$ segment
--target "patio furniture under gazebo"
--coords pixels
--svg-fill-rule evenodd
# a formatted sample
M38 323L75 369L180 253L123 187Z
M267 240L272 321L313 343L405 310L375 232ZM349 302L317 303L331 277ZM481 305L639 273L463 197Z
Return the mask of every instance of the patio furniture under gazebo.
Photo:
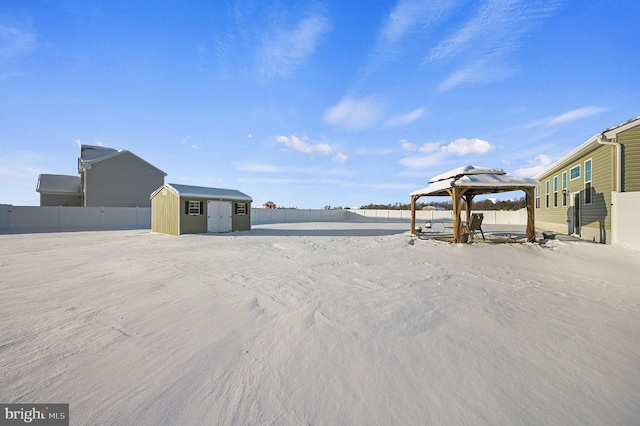
M472 202L475 195L507 192L521 190L526 193L526 207L528 216L526 229L527 241L535 243L534 193L535 187L539 185L538 181L531 179L508 176L504 170L472 166L472 165L458 168L434 177L429 182L429 186L411 193L411 231L415 236L416 232L415 220L416 216L416 201L423 196L451 196L453 204L454 234L454 242L461 242L462 223L460 218L461 208L461 201L465 200L466 210L466 222L470 223Z

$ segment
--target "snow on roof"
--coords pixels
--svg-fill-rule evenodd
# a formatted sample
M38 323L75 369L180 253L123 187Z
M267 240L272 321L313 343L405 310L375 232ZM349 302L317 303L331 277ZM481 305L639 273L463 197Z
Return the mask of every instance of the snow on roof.
M487 174L502 175L507 174L504 170L469 165L454 169L434 177L428 183L432 183L465 175Z
M36 191L41 193L56 194L80 194L80 177L78 176L47 174L39 175Z
M497 169L475 168L486 170L498 170L499 174L472 174L442 179L437 181L432 180L428 187L410 193L410 195L418 195L422 196L431 195L449 195L447 189L454 187L469 188L477 189L476 193L490 193L505 192L526 187L535 187L540 183L533 179L515 177L508 175L501 169Z
M170 183L163 185L173 190L180 196L185 197L192 197L216 199L220 199L242 201L246 201L250 202L253 201L251 197L237 190L217 188L186 185Z

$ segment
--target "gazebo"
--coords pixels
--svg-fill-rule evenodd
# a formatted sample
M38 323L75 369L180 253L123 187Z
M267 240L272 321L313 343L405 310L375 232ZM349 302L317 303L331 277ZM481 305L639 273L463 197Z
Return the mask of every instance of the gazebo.
M434 177L429 182L429 186L411 193L411 234L416 234L415 220L416 216L416 201L423 196L451 196L453 204L454 236L454 243L461 242L461 235L462 225L460 217L461 211L461 201L465 200L466 210L466 222L470 223L472 202L475 195L507 192L521 190L526 193L526 207L528 216L526 229L527 241L535 243L534 193L535 187L539 185L538 181L531 179L508 176L504 170L473 166L472 165L458 168Z

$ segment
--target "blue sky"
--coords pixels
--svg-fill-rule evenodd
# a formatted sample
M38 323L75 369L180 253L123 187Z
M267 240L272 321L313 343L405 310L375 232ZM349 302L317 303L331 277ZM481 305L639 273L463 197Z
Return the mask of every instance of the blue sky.
M166 182L238 189L252 196L257 206L269 200L286 207L360 206L364 204L409 202L409 192L426 186L430 177L463 165L503 168L511 174L530 177L602 130L640 115L640 24L640 1L498 1L255 1L45 1L3 0L0 4L0 204L39 205L36 183L39 173L76 174L80 143L130 150L167 173Z

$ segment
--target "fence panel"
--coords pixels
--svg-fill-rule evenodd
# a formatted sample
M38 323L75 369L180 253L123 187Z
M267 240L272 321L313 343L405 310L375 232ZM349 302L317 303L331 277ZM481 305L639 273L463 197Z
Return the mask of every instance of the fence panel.
M124 229L151 229L151 208L143 207L122 208L114 207L50 207L28 206L0 206L0 232L41 231L76 230ZM407 210L332 209L265 209L253 208L252 213L252 224L321 221L367 220L392 221L411 221L411 212ZM526 224L526 211L509 212L503 211L484 211L485 216L484 223L491 224ZM452 211L417 210L415 218L419 221L452 221ZM621 237L631 237L623 233ZM630 245L631 241L623 244Z
M101 226L101 220L102 212L100 207L65 207L60 209L60 228L93 229L99 229Z
M150 229L151 221L151 208L147 207L86 207L46 206L0 206L0 232L49 232L79 230L124 229Z
M611 219L612 227L612 244L623 245L635 249L640 250L640 226L638 223L638 212L640 212L640 192L626 192L620 193L612 192L612 199Z

